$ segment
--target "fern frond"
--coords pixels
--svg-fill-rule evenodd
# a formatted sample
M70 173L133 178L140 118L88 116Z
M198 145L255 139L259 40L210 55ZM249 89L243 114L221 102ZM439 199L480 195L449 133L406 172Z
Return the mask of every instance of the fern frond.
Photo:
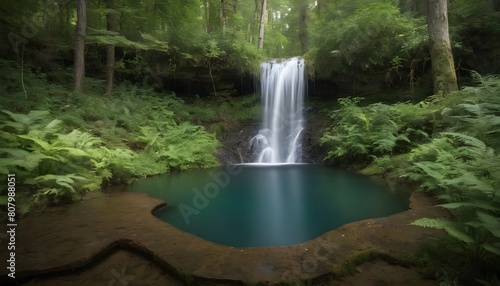
M492 216L492 215L481 212L477 212L477 215L481 222L483 222L483 226L491 232L495 237L500 238L500 221L499 217Z
M420 218L410 224L413 225L428 228L442 229L446 231L450 236L462 242L467 243L474 243L474 239L467 234L466 232L459 229L456 224L449 220L445 219Z
M67 134L60 134L57 138L61 141L59 144L70 147L83 150L89 149L93 147L96 147L102 144L102 140L94 136L89 133L80 131L75 129Z
M491 202L483 201L467 201L463 202L455 202L437 205L438 206L448 209L455 209L464 207L475 208L493 211L500 211L500 209L494 206Z
M18 135L19 139L20 138L26 139L31 141L40 147L45 151L48 151L52 149L52 147L50 143L44 139L44 135L41 131L37 130L33 130L28 133L29 134L23 135Z
M40 120L47 119L47 116L51 113L48 111L33 110L29 112L29 113L25 115L25 114L14 113L7 110L3 110L1 111L9 115L14 121L23 125L31 125L35 122Z
M489 194L493 193L493 187L484 180L480 179L471 173L464 171L461 175L455 178L447 179L443 178L441 182L445 185L454 186L465 188L471 190L479 191L484 193Z
M441 135L449 137L460 140L462 142L467 145L478 148L482 149L486 148L486 144L482 141L476 138L462 133L452 132L442 132Z
M496 246L492 244L488 243L486 243L482 245L483 248L488 251L499 256L500 256L500 246Z
M48 159L57 160L54 157L45 155L35 151L31 152L25 150L19 149L5 148L1 148L0 153L4 153L10 156L6 158L0 158L1 165L6 166L17 166L25 169L31 171L35 169L43 159Z

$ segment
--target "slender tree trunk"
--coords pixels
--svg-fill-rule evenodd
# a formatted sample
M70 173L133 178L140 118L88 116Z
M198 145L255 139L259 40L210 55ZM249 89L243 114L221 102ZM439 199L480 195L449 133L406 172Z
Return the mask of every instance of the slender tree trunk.
M259 0L254 0L255 8L253 17L254 21L251 22L251 25L249 22L248 31L248 41L251 43L255 43L254 38L255 40L256 28L256 23L260 22L259 21L259 15L260 15L259 11L260 3L259 5Z
M85 50L85 44L86 24L87 20L86 13L86 0L77 0L77 12L76 37L74 52L74 82L73 91L83 91L83 82L85 74L85 58L84 54Z
M429 36L431 58L434 88L436 94L441 92L445 94L458 90L457 80L455 70L453 56L450 43L448 27L447 4L447 0L427 0L427 17Z
M220 7L220 19L222 31L223 36L225 36L226 30L226 21L225 4L225 0L221 0Z
M233 13L236 13L237 11L237 0L233 0Z
M105 95L111 95L113 90L114 77L115 63L115 45L111 44L107 46L107 50L106 73L106 82ZM106 8L108 9L108 13L106 14L107 26L108 31L117 31L116 18L114 8L115 10L114 0L106 0Z
M267 0L262 0L262 5L261 14L259 31L258 46L259 49L262 49L263 47L264 34L265 26L266 12Z
M416 11L417 13L417 3L414 1L416 0L403 0L402 3L403 12L407 12L411 14L414 14Z
M308 51L308 39L307 18L307 7L308 7L307 3L303 0L301 2L301 4L299 16L299 39L301 47L301 51L303 55L304 54Z
M209 0L205 0L205 14L206 28L206 32L209 33L211 32L210 25L210 11Z
M500 10L500 0L492 0L493 4L493 7L495 12L499 12Z

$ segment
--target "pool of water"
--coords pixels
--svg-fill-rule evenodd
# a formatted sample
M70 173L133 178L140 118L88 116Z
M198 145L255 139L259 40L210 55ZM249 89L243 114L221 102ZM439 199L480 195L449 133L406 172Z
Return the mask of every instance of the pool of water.
M350 222L366 219L386 216L407 210L409 205L409 195L404 192L391 192L388 186L362 175L321 165L295 164L291 165L237 165L205 170L200 170L168 174L140 180L129 186L128 191L146 193L153 197L164 200L166 205L153 212L158 218L180 229L202 238L219 244L238 247L275 246L283 246L303 243Z

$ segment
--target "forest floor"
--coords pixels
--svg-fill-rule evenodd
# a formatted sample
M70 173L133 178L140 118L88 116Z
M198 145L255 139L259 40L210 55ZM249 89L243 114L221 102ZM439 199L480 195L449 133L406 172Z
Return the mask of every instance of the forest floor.
M442 232L409 225L413 220L423 217L442 217L448 215L443 209L432 207L436 202L423 194L412 194L410 210L387 217L365 220L348 224L303 244L283 247L236 248L214 244L181 231L155 218L150 212L162 202L142 194L113 191L112 192L90 192L82 202L32 215L20 220L17 231L16 268L17 283L25 285L254 285L303 285L301 281L307 281L311 285L436 285L435 281L425 281L408 262L410 257L418 251L420 242ZM5 283L11 282L7 276L3 261L0 273L0 282Z

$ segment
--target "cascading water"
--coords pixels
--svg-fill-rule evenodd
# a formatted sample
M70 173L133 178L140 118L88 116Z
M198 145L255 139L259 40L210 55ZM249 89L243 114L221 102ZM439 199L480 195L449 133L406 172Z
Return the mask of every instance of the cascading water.
M302 114L303 104L306 86L304 61L301 57L296 57L279 62L275 60L267 62L261 63L261 81L262 103L264 107L262 127L258 134L249 142L258 155L256 161L258 163L300 163L301 155L301 134L304 127Z

